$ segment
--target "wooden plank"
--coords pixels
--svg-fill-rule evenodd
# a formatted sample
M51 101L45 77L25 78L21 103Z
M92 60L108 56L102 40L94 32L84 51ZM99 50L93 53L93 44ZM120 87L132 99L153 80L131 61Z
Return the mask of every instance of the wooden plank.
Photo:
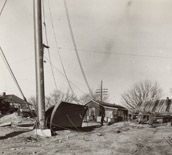
M4 123L0 124L0 127L11 126L12 124L12 122L6 122L8 123Z

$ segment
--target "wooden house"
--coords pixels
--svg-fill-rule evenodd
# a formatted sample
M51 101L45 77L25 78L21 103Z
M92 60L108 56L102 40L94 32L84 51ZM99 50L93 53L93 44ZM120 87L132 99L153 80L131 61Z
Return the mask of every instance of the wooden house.
M1 114L6 114L16 112L18 112L19 115L26 116L31 116L31 110L34 114L34 110L33 105L20 98L15 95L12 94L8 95L5 94L5 93L1 96L0 97L0 106L1 106L0 110Z
M101 120L100 107L103 107L105 111L105 113L104 122L111 123L122 121L126 120L128 115L128 110L124 107L116 104L112 104L99 101L92 100L90 101L84 105L87 106L88 110L87 109L86 115L85 117L86 121L91 121L100 122Z

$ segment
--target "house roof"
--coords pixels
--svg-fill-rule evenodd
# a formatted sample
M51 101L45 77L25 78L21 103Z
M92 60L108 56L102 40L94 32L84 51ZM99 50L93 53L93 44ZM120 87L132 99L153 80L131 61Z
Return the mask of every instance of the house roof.
M129 110L124 107L120 105L107 103L105 102L93 100L92 100L88 102L84 105L90 104L88 103L92 102L96 103L104 107L112 108L116 108L124 110Z
M162 100L158 100L146 101L142 102L140 106L136 107L136 111L141 112L151 112L162 113L166 113L170 112L170 113L172 112L172 108L171 103L172 105L172 100L170 99L164 99Z
M18 97L15 95L4 95L0 97L2 98L1 99L6 102L14 103L23 104L27 104L31 105L31 104Z

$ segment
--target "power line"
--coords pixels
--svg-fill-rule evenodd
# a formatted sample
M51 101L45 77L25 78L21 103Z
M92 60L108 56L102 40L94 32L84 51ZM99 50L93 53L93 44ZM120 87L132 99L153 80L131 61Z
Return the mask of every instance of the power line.
M93 53L104 54L111 54L116 55L129 56L142 57L157 58L167 59L171 59L172 57L166 56L149 55L137 54L131 53L126 53L112 52L99 51L91 50L80 49L80 51L85 52ZM61 49L71 50L73 51L76 49L66 48L61 47Z
M30 108L29 103L27 101L26 97L25 97L23 92L14 74L10 66L4 53L1 47L0 46L1 54L2 58L6 66L14 81L17 86L17 87L19 90L23 98L23 99L25 102L32 116L35 120L37 123L37 120L33 117L35 117L31 109Z
M86 92L85 92L81 89L75 84L70 80L69 81L73 86L79 90L84 94L86 94ZM52 63L52 66L64 77L66 76ZM48 61L49 63L49 61L45 56L46 61Z
M70 89L73 95L75 95L73 90L70 84L67 74L65 70L65 68L63 64L62 58L60 53L58 44L57 43L56 33L55 32L53 19L50 7L50 3L49 0L48 1L48 6L50 15L52 30L53 28L53 33L55 41L56 49L57 49L60 60L61 65L65 76Z
M43 23L44 21L43 25L44 23L45 37L46 41L46 45L49 46L48 38L47 33L47 29L45 19L45 11L44 4L44 0L43 1L42 5L43 3L43 21L44 19ZM49 48L47 48L48 52L49 60L52 74L54 82L56 88L57 90L57 83L56 82L54 73L52 65L50 52Z
M7 2L7 0L4 2L4 3L2 8L0 12L0 17L4 9Z
M66 13L68 24L72 40L75 51L79 64L80 67L85 81L90 93L91 97L94 98L93 95L93 94L90 87L84 71L81 61L79 55L76 44L74 36L72 29L71 22L70 23L70 18L67 5L66 0L64 0L65 11Z
M21 87L20 87L18 82L9 64L2 49L0 46L0 49L2 54L1 55L7 68L11 75L19 90L24 100L26 101L26 99L22 90Z

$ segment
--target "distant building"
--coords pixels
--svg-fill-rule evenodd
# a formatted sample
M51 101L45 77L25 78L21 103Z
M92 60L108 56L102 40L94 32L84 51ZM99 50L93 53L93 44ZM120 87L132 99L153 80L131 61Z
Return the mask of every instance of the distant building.
M28 116L30 115L30 111L31 109L34 113L33 105L20 98L15 95L6 95L4 92L2 96L0 96L0 113L3 114L7 114L15 112L17 112L20 114L18 115Z
M172 113L172 108L171 103L172 105L172 100L167 97L167 99L157 100L144 101L137 107L136 107L135 111L137 112L152 113Z
M172 100L167 97L167 99L156 100L144 101L138 106L136 107L134 113L130 116L137 116L138 121L139 123L143 123L147 122L151 124L154 122L158 122L158 121L163 123L167 122L171 122L172 120Z
M105 114L104 121L108 123L113 123L121 121L127 120L128 114L128 110L124 107L119 105L107 103L99 101L92 100L90 101L84 105L88 107L88 108L85 118L87 121L91 121L100 122L101 120L100 107L103 107L105 111Z

